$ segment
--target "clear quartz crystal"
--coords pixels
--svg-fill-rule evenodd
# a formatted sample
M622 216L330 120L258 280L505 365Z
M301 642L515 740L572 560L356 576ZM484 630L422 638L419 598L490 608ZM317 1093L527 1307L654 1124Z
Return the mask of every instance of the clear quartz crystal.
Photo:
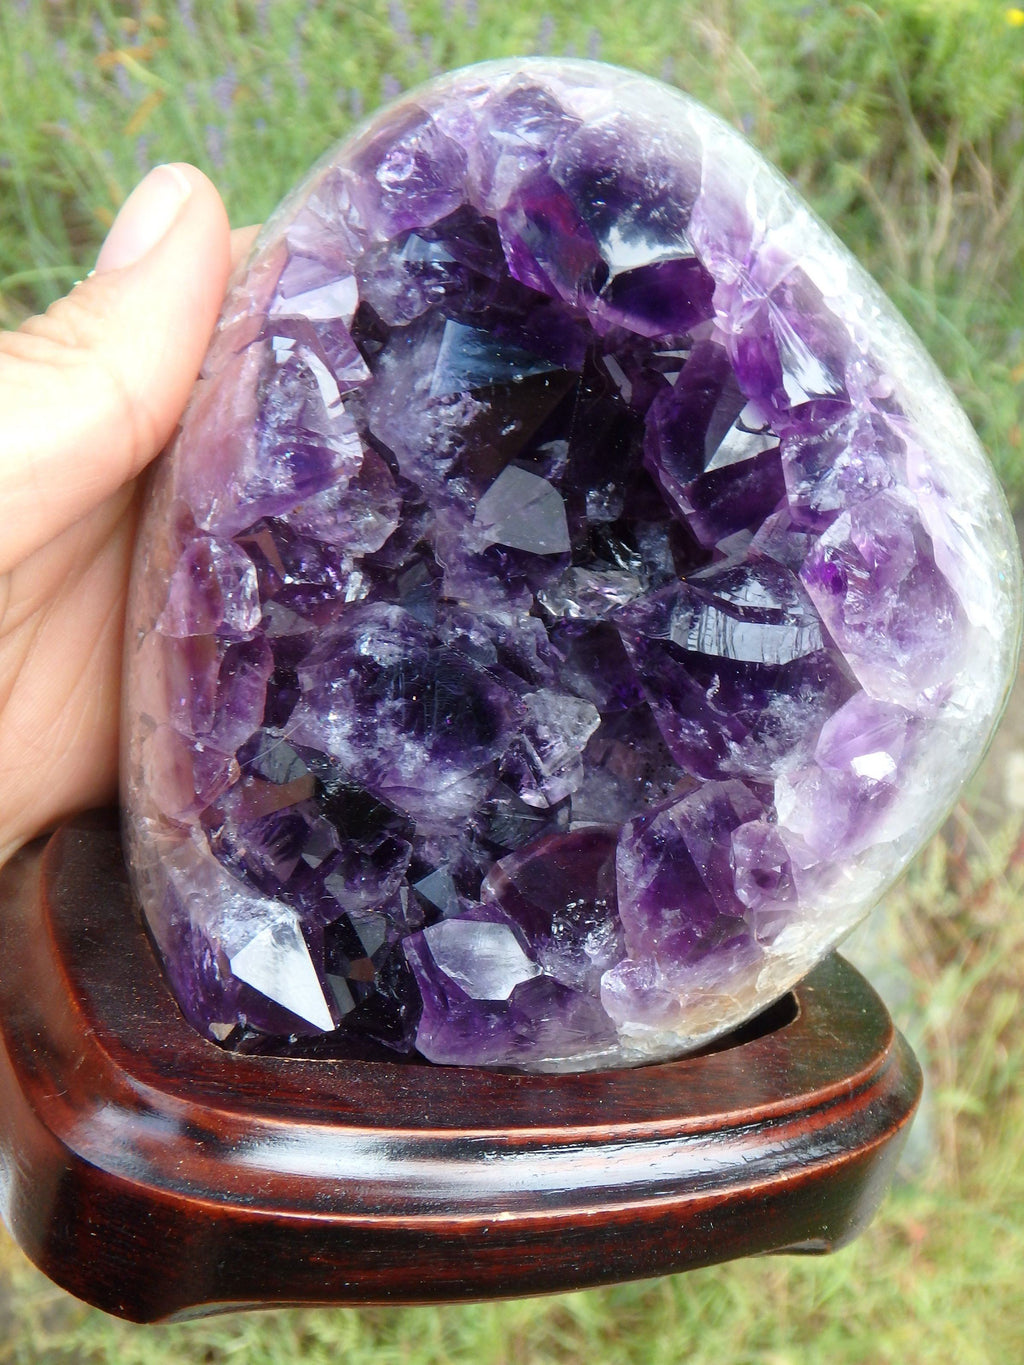
M232 290L176 444L161 466L139 539L128 626L124 785L126 841L137 894L183 1012L211 1039L246 1049L556 1070L625 1065L678 1055L744 1022L789 988L861 918L935 828L978 760L1001 710L1016 656L1021 606L1017 544L1001 493L962 412L916 340L848 253L737 133L681 94L639 75L586 62L524 60L469 67L405 96L328 155L265 226L243 279Z

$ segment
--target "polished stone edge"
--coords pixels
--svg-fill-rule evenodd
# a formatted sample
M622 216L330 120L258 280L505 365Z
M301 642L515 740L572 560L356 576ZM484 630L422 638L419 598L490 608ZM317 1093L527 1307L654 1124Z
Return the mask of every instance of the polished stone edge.
M878 1207L919 1096L921 1077L916 1060L867 982L837 956L821 964L794 992L795 1002L734 1042L677 1062L623 1071L547 1077L459 1068L247 1057L223 1052L193 1031L176 1009L131 902L114 819L101 816L74 821L17 855L0 876L0 1174L3 1216L27 1255L62 1287L107 1311L139 1322L287 1303L400 1303L527 1295L675 1272L746 1255L785 1250L828 1251L857 1235Z

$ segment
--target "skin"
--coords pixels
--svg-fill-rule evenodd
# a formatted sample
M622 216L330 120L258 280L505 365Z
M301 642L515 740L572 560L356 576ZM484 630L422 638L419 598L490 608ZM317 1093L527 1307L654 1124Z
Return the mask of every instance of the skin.
M102 253L97 271L46 312L11 333L0 333L0 505L5 509L0 557L0 864L18 847L71 813L116 799L123 617L143 471L172 437L205 353L231 271L248 253L256 228L231 233L220 195L200 171L182 166L174 172L187 181L187 196L160 240L130 265Z

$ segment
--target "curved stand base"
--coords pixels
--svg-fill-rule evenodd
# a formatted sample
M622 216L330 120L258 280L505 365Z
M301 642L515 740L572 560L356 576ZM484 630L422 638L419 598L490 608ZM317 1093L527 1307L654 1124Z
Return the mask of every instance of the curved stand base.
M837 956L817 968L787 1000L713 1050L670 1064L576 1076L511 1075L472 1069L237 1056L199 1037L178 1013L135 913L112 819L85 817L19 854L0 877L0 1188L3 1216L28 1256L64 1289L112 1313L141 1322L241 1307L310 1303L416 1302L533 1294L663 1274L746 1255L783 1250L828 1251L861 1231L878 1206L921 1086L917 1062L867 983Z

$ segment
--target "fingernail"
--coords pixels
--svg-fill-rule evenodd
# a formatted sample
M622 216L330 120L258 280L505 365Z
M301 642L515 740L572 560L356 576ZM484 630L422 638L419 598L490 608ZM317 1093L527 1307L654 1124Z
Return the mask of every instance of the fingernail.
M166 235L192 191L190 181L179 166L166 163L151 170L124 202L102 247L95 268L95 273L104 273L129 267L144 257Z

